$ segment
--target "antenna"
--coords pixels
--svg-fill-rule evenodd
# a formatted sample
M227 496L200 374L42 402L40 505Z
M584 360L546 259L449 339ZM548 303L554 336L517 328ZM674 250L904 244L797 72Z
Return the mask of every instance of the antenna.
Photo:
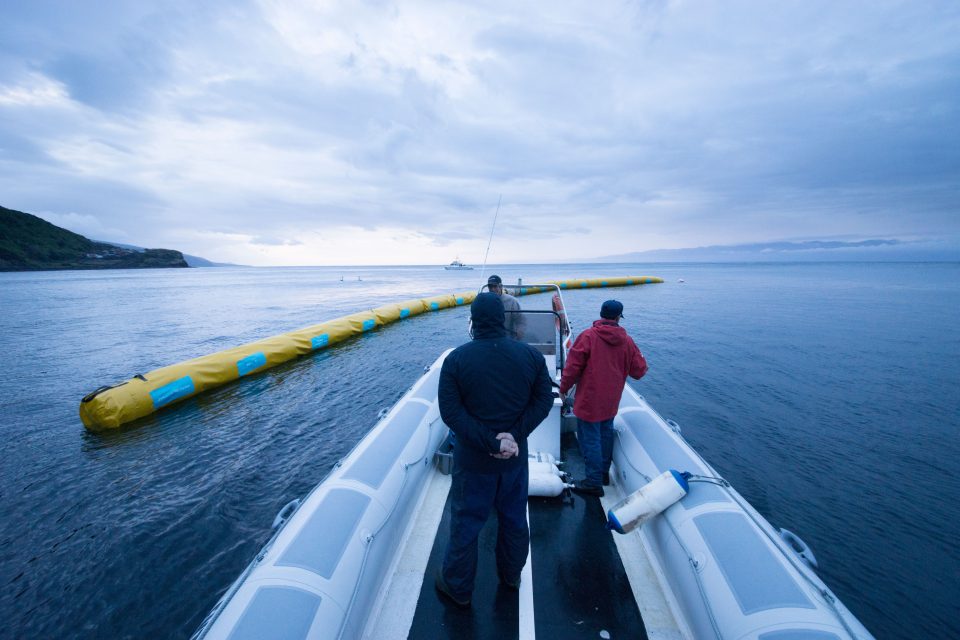
M485 273L485 269L494 232L502 198L502 192L498 198L498 202L492 227L481 270L480 279L482 283L483 277Z

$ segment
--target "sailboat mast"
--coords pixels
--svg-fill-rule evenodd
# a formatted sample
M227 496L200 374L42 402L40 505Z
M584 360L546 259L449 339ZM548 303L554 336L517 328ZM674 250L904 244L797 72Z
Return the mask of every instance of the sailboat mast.
M490 234L481 270L480 279L482 283L491 244L495 229L502 198L502 192L498 198L498 202L493 223Z

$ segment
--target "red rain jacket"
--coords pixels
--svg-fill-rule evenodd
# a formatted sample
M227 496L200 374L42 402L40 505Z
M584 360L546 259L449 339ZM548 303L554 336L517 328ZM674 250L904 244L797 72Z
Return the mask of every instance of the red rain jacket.
M616 415L627 375L637 380L647 372L648 366L642 354L625 330L612 320L601 319L594 321L593 326L580 334L569 352L561 378L560 391L565 394L576 384L577 388L574 405L574 414L583 421L598 422L612 418Z

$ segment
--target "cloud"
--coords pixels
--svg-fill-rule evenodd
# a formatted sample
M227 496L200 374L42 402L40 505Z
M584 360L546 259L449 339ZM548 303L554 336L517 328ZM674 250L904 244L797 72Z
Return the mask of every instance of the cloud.
M902 241L889 239L870 239L854 242L834 240L830 241L818 240L799 242L780 242L738 246L737 249L750 250L757 250L765 252L817 251L826 250L849 249L871 247L896 246L906 244Z
M643 251L617 255L603 256L596 260L604 262L699 262L804 261L830 260L841 261L960 261L960 242L930 241L904 241L893 239L867 239L858 241L830 240L785 241L732 245L719 245L691 248Z
M449 262L451 252L466 257L484 250L498 195L504 198L493 254L505 261L579 259L605 252L763 241L786 237L960 237L960 43L952 36L960 25L960 12L950 3L911 5L892 2L814 7L806 3L650 2L601 5L555 2L548 13L529 5L413 2L321 3L302 1L194 3L178 1L156 5L106 2L89 7L18 3L6 9L0 35L0 183L5 207L94 217L135 244L181 247L214 260L260 264L318 259L305 236L376 237L376 252L355 241L357 261L395 261L417 247L421 261ZM252 259L230 257L262 249Z
M448 246L455 241L463 240L474 241L480 240L482 234L454 230L436 233L426 232L422 232L418 234L427 239L433 244L437 246Z
M249 242L254 245L277 246L283 247L284 246L294 246L301 245L304 243L298 240L285 238L278 238L258 236L250 239Z
M66 89L62 83L53 80L41 74L29 73L18 82L14 84L0 85L0 106L9 107L48 107L62 105L66 103L68 99Z

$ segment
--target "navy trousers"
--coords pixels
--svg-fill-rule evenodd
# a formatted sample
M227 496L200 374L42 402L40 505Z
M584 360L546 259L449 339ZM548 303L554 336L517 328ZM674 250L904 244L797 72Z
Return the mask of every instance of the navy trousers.
M484 474L454 468L451 492L451 532L442 567L444 580L458 598L470 599L473 590L478 560L478 536L488 518L491 507L495 508L498 516L498 530L496 548L496 560L499 577L507 582L517 580L526 561L529 545L529 530L526 515L528 484L528 465L524 462L508 472Z
M614 432L613 427L613 418L598 422L589 422L578 418L577 436L580 450L584 459L585 469L584 484L595 486L602 486L602 475L609 472L612 460Z

